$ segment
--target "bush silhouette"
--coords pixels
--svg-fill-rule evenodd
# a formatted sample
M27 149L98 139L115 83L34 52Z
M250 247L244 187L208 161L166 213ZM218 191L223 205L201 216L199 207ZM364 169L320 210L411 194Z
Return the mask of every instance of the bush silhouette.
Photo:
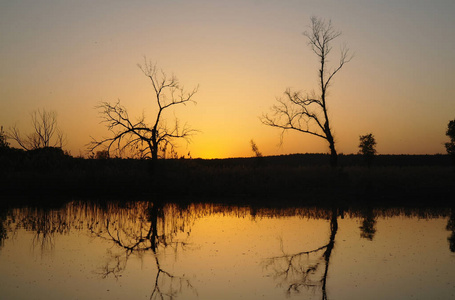
M452 158L455 164L455 119L453 120L451 120L448 124L448 128L446 132L446 135L450 138L450 142L446 143L445 144L445 145L447 152Z
M377 152L375 148L376 144L377 144L375 139L372 133L368 133L370 134L362 135L359 137L360 141L359 145L360 151L359 149L359 154L362 154L368 167L370 167L372 163L374 156Z

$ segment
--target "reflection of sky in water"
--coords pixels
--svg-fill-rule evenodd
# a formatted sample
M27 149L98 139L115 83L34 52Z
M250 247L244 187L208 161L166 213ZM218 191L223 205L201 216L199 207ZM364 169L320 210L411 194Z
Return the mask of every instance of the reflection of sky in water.
M228 208L206 205L192 205L183 210L171 205L155 211L145 203L140 203L126 210L109 204L105 209L88 205L69 205L63 209L44 213L30 209L15 209L5 218L3 213L2 221L8 233L0 249L0 299L142 299L170 295L180 299L287 299L286 291L291 284L301 281L303 271L322 260L323 251L300 256L293 261L296 272L283 277L283 260L269 260L315 249L328 243L331 233L330 210L303 209L279 211L275 210L240 208ZM450 251L447 239L452 232L446 230L449 215L447 211L429 212L430 218L422 218L411 212L406 218L402 212L389 210L375 215L371 212L351 211L336 219L338 227L334 237L334 248L330 255L326 290L328 299L449 299L455 295L455 254ZM290 299L322 299L322 291L320 281L324 268L322 267L309 275L316 286L300 286L299 292L290 292ZM155 255L150 242L142 241L141 245L148 250L129 250L122 246L130 245L148 233L154 215L157 221ZM361 234L360 227L373 229L369 235ZM158 265L162 272L157 276Z

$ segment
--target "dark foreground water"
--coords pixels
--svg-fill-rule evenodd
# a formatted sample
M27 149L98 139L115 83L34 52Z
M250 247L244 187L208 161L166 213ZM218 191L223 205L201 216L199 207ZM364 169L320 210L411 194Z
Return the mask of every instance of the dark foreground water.
M199 204L194 204L183 207L171 204L158 205L151 202L111 203L96 204L84 202L72 202L60 208L38 208L26 207L0 210L0 299L259 299L455 299L455 212L450 209L382 209L296 208L272 209Z

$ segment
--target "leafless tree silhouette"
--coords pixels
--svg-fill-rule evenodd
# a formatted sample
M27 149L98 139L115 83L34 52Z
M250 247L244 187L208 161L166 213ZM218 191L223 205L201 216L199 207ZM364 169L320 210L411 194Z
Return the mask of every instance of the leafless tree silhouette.
M166 150L173 150L175 146L174 140L179 139L185 139L188 141L192 134L198 132L185 125L181 125L179 120L175 118L173 126L168 126L164 118L164 114L172 107L180 105L185 105L191 102L196 103L193 99L199 87L197 87L188 92L180 84L178 79L174 75L168 76L164 71L159 69L155 64L150 62L145 59L144 63L138 66L142 71L151 81L154 93L157 110L154 120L150 123L145 120L144 114L135 121L130 117L126 108L120 104L120 100L113 104L107 102L103 102L96 107L100 112L102 120L112 134L112 136L98 140L92 137L92 141L88 145L90 152L103 145L109 153L116 149L120 155L125 152L132 151L141 158L150 158L153 160L157 160L162 152L162 157L165 156Z
M47 111L43 109L32 112L31 116L32 120L32 124L34 131L26 136L22 136L16 125L9 129L7 136L18 143L20 147L26 150L30 150L48 147L55 147L62 148L65 141L65 136L57 125L57 115L55 111Z
M308 38L308 44L313 52L317 55L320 63L319 72L319 81L318 94L314 93L304 95L300 92L295 92L288 88L284 94L284 98L277 98L278 104L272 106L272 115L266 114L261 117L261 122L266 125L282 129L281 142L283 139L283 135L286 130L293 130L318 137L324 139L328 142L331 156L331 166L337 166L337 153L329 119L327 99L327 91L334 77L352 58L347 47L342 46L339 63L334 68L330 69L327 65L329 61L328 57L332 49L332 42L341 35L341 31L336 31L333 27L331 21L326 22L322 19L312 16L311 21L310 30L303 33Z

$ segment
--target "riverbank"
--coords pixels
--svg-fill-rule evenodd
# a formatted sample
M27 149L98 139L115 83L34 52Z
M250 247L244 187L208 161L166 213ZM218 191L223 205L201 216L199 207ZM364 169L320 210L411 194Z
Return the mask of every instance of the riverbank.
M370 204L425 205L429 204L452 205L455 191L455 172L448 157L443 155L377 155L373 166L369 168L365 166L360 155L340 155L340 166L335 168L328 167L328 156L321 154L306 154L256 158L219 159L215 160L192 159L162 160L153 165L149 160L109 159L102 160L67 157L52 158L40 157L23 157L14 162L14 158L0 160L3 168L0 174L0 187L2 194L12 198L41 197L39 198L71 197L169 199L184 201L195 199L199 201L210 201L210 199L223 199L227 202L265 203L278 201L309 205L325 203Z

